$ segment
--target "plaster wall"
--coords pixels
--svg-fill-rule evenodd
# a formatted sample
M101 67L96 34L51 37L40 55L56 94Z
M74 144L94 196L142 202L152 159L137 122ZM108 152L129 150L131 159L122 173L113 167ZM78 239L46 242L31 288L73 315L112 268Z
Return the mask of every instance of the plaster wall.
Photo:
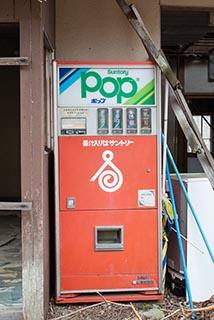
M60 60L111 61L139 61L148 60L148 56L140 40L117 4L115 0L93 0L89 1L81 0L76 1L64 0L56 0L56 58ZM134 3L141 14L146 26L157 46L159 49L160 43L160 11L159 0L144 0L136 0Z
M55 48L55 0L50 0L44 2L40 5L42 14L42 19L43 29L44 31L50 46L51 46L51 49Z
M213 81L209 81L208 76L208 63L207 59L203 59L205 60L195 60L189 61L187 60L185 64L184 78L184 82L185 84L184 89L186 94L196 94L200 93L209 94L213 94L214 90L214 85Z

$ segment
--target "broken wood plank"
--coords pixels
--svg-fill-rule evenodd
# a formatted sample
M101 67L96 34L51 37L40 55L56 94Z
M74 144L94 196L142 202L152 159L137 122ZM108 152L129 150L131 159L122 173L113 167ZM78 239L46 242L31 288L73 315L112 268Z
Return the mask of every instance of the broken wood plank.
M32 210L32 202L0 202L0 210L15 210L28 211Z
M27 57L3 57L1 58L0 59L0 66L25 66L29 65L29 58Z

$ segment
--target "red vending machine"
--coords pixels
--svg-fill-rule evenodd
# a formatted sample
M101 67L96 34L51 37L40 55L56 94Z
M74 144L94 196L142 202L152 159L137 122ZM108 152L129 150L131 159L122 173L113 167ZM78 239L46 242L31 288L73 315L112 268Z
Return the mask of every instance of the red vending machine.
M151 62L135 63L104 63L68 62L54 61L55 87L55 135L56 221L56 303L89 302L102 300L99 293L109 299L117 301L128 300L153 300L161 298L161 223L160 188L160 74Z

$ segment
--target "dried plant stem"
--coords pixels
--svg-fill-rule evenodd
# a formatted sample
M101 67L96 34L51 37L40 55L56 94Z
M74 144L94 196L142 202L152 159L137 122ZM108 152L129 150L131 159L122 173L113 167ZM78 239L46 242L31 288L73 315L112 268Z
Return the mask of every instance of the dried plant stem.
M64 319L75 314L86 310L92 308L94 308L101 305L105 303L106 302L101 301L103 302L100 302L96 304L91 305L77 310L72 312L65 315L60 316L56 318L51 319L53 320L59 320Z
M181 309L177 309L172 313L171 313L168 315L160 319L163 320L167 319L176 314L181 311L179 310Z
M141 316L139 314L132 303L130 301L130 305L138 319L141 320L142 320Z

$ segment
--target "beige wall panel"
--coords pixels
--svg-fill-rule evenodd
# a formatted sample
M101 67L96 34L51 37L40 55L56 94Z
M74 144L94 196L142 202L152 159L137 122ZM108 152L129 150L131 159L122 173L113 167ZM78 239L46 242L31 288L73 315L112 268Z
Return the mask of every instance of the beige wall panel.
M86 60L91 61L95 60L120 61L140 61L148 59L147 53L137 35L122 12L115 0L93 0L89 1L81 0L76 1L64 0L56 0L56 58L62 60ZM159 47L160 41L160 13L159 0L150 0L148 5L148 0L136 0L135 4L142 15L143 19L157 46Z
M214 1L212 0L160 0L160 2L161 6L165 6L180 7L198 8L210 8L214 9Z
M54 49L55 45L55 0L49 0L42 3L41 4L43 12L42 17L42 22L44 26L44 30L48 38L48 40L50 44Z

